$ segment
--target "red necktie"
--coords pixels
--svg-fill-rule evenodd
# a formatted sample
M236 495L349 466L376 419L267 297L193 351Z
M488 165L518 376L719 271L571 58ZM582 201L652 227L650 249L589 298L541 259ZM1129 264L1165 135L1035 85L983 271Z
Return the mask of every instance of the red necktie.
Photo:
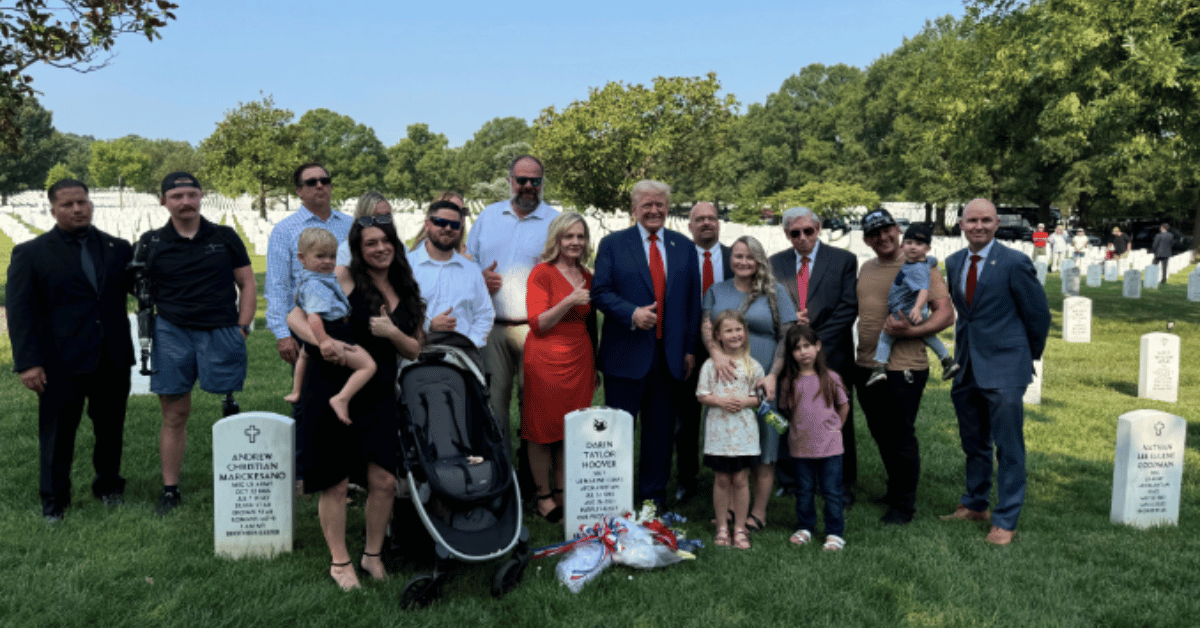
M808 269L809 260L809 256L802 256L802 265L797 277L797 285L800 302L800 310L806 309L807 304L807 296L809 280L809 267Z
M702 272L702 296L704 295L714 282L714 274L710 251L705 251Z
M970 255L971 262L966 279L966 291L965 298L967 306L971 306L976 285L977 277L976 263L983 258L978 255Z
M663 336L664 307L665 293L665 271L661 254L656 244L658 239L655 233L649 236L650 241L649 250L649 268L655 295L657 320L656 327L656 338L660 340Z

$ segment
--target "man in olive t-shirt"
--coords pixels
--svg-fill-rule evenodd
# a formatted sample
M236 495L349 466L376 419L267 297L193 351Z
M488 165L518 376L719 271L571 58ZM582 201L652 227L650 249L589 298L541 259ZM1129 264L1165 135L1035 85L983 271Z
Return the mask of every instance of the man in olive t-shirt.
M878 501L888 507L881 520L885 524L905 525L911 521L915 512L916 489L920 473L919 447L915 434L915 421L929 373L929 368L923 336L937 333L953 324L954 316L945 280L936 269L931 269L928 305L930 315L918 325L910 325L906 318L888 316L888 291L905 261L900 248L901 230L887 210L879 209L866 214L862 221L864 241L878 256L862 265L857 284L858 310L858 343L853 382L858 389L859 402L887 473L887 493ZM883 329L896 338L887 367L887 381L867 389L866 383L872 373L877 342Z

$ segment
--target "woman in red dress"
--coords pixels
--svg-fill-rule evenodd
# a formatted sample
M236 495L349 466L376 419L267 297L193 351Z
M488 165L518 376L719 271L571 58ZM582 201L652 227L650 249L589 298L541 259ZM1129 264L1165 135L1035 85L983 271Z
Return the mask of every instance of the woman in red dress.
M537 513L548 521L556 523L562 520L564 414L591 406L595 387L594 357L595 311L590 305L592 274L584 265L591 257L588 229L582 215L566 211L550 223L540 264L531 271L527 286L527 310L530 330L525 343L523 368L524 386L521 435L527 441L530 469L537 487Z

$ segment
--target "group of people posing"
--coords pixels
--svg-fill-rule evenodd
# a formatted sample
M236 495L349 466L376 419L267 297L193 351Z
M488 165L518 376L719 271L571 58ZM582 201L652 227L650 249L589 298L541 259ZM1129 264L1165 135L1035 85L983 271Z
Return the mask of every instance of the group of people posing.
M544 165L532 155L521 155L509 165L510 198L485 207L464 237L466 212L462 196L447 192L428 207L423 230L406 254L383 196L370 192L360 197L353 217L331 208L332 175L319 163L302 164L292 176L303 207L275 225L269 239L265 285L267 325L282 360L295 365L294 416L298 423L298 470L305 492L319 493L320 524L331 553L330 576L344 589L360 586L346 542L346 496L350 482L366 486L366 537L359 567L373 578L387 577L380 555L396 489L398 457L395 385L399 360L414 359L428 343L460 343L488 372L491 413L506 427L515 390L520 408L521 465L529 477L536 514L554 522L563 516L563 415L592 405L597 387L604 387L604 404L627 411L640 422L638 496L665 506L674 453L677 501L697 495L700 462L714 471L715 544L748 549L751 533L767 526L767 503L778 483L796 497L796 545L809 544L818 528L813 496L823 494L825 550L845 546L843 508L853 502L857 474L853 388L888 475L882 522L903 525L914 518L920 459L914 426L929 371L924 344L957 319L955 357L940 356L944 377L951 378L967 470L966 490L950 518L991 520L990 543L1010 543L1024 497L1023 393L1045 343L1050 311L1029 259L994 241L998 220L992 203L979 198L967 205L960 222L969 247L947 258L945 279L928 253L930 234L917 228L903 234L886 209L863 217L863 239L876 255L859 269L855 255L820 241L821 220L808 208L789 208L781 221L792 247L768 257L760 242L748 235L724 246L714 205L702 202L690 209L687 236L666 228L671 188L659 181L641 180L631 190L633 225L594 242L582 215L560 211L543 202ZM96 496L119 501L125 481L119 477L121 430L133 353L124 310L131 246L93 228L86 186L71 180L50 187L56 229L15 249L9 272L8 302L16 371L40 397L43 514L59 519L70 498L70 452L84 399L97 431ZM240 389L256 288L244 247L231 228L212 224L200 216L201 185L188 173L173 173L161 186L170 222L144 237L159 298L152 385L163 405L161 515L181 504L178 479L192 384L218 394ZM999 462L997 506L989 513L994 453ZM778 430L765 416L777 410L787 427Z

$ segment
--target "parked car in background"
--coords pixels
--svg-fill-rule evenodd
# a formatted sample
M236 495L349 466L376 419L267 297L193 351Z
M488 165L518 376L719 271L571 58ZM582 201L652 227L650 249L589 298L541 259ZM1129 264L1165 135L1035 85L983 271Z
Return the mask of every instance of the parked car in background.
M1009 241L1032 241L1033 229L1028 220L1018 214L998 214L999 226L995 236L997 239Z
M1159 227L1155 226L1146 226L1137 231L1133 238L1131 246L1134 249L1141 249L1150 250L1154 238L1159 232ZM1173 253L1181 253L1191 249L1193 246L1193 238L1185 235L1178 229L1170 226L1168 230L1174 237L1172 248Z

